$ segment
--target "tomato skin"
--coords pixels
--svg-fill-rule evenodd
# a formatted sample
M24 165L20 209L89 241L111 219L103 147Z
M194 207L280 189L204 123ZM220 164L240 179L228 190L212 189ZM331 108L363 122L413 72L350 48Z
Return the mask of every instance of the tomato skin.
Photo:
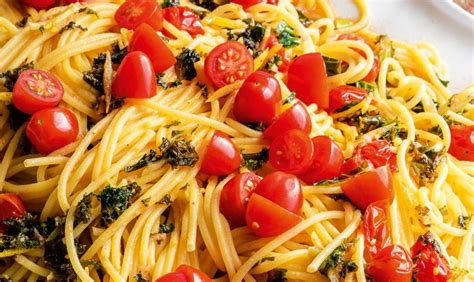
M353 157L345 162L343 166L343 174L349 174L353 172L357 169L363 166L363 163L367 163L370 167L377 168L381 166L388 165L392 171L396 171L398 169L397 164L397 158L396 154L391 151L390 147L391 147L390 143L385 140L376 140L369 143L362 143L357 146L354 151Z
M324 61L322 55L319 53L307 53L309 54L304 54L294 59L289 66L288 73L288 80L287 85L290 90L296 92L296 96L303 102L308 105L313 103L317 104L320 109L327 109L329 106L329 94L327 82L327 76Z
M6 227L8 227L4 225L3 220L14 217L19 217L23 216L26 211L24 204L20 197L16 194L12 193L2 193L0 196L0 234L7 232Z
M273 140L270 146L269 153L269 161L274 168L288 173L297 174L305 171L311 166L314 150L312 141L307 133L298 129L293 129L284 132Z
M311 121L309 114L304 106L299 102L297 102L290 108L285 111L275 118L269 127L265 130L263 134L266 139L272 140L284 132L293 129L299 129L307 133L311 133L312 126Z
M53 7L57 5L57 0L21 0L22 4L36 9L39 10L44 9L48 9Z
M153 28L147 24L143 23L135 30L132 36L131 40L129 44L129 52L140 51L146 54L151 61L154 69L155 73L159 73L164 71L176 64L176 59L171 50L162 39L158 36Z
M451 142L449 150L449 153L458 159L464 161L474 161L474 126L450 126L451 138Z
M388 166L383 166L354 176L346 182L342 184L342 189L344 193L351 201L355 205L364 211L371 203L387 199L391 205L394 198L394 192L392 182L392 175Z
M74 113L70 110L63 108L55 107L57 108L50 108L39 111L33 114L26 128L26 134L33 147L40 153L46 155L75 141L77 137L79 128L78 121Z
M204 66L204 70L207 77L213 84L217 88L219 88L237 81L246 79L254 70L254 64L252 55L244 45L236 41L231 41L229 42L225 42L215 47L208 55L205 60Z
M209 276L200 270L192 267L188 265L182 264L176 269L177 272L181 272L182 273L186 276L187 280L187 282L211 282L211 279L208 277Z
M127 0L118 8L115 14L115 19L118 25L121 27L132 30L138 27L140 24L145 23L149 24L154 30L159 31L162 29L163 22L163 18L162 11L160 5L156 1L152 0Z
M270 124L277 112L277 110L281 102L281 91L279 83L272 75L262 71L256 71L247 78L239 90L235 98L233 112L237 121L242 122L261 122L266 125Z
M17 109L28 114L32 114L40 110L54 107L59 104L64 94L64 89L61 83L55 75L46 71L30 69L22 72L14 86L12 98L14 104Z
M229 2L233 3L238 4L242 6L243 6L244 10L246 10L252 6L257 4L265 2L265 0L232 0Z
M215 175L220 176L229 174L234 171L240 167L241 159L240 153L235 145L227 135L217 130L216 130L206 150L202 163L200 171L206 174Z
M286 73L288 70L291 60L291 59L288 53L285 48L281 48L277 53L278 55L281 59L280 63L278 66L278 70L281 72ZM278 38L274 35L273 34L268 37L268 38L265 44L265 49L270 49L278 44L279 44ZM272 4L270 0L266 2L270 4L278 5L278 1L274 1L276 2Z
M247 207L246 216L247 227L256 235L260 237L269 237L278 235L286 231L302 221L301 217L289 211L274 203L270 200L255 193L254 192L251 196Z
M375 256L384 248L391 245L391 233L389 213L390 204L388 200L381 200L383 201L374 202L369 205L365 211L363 217L363 226L365 246L366 249L371 256Z
M366 273L372 278L374 282L411 282L412 280L413 265L409 255L403 247L398 245L391 245L384 248L367 264Z
M310 167L303 173L298 175L298 177L308 184L312 184L319 181L335 178L341 175L341 169L344 162L344 157L340 148L332 139L326 136L317 136L312 139L314 153Z
M329 104L328 113L332 113L343 108L345 106L353 102L359 102L363 100L368 95L367 91L361 88L356 87L348 85L343 85L335 88L330 91L329 96Z
M199 34L204 34L204 30L200 20L199 16L192 12L189 8L178 6L174 6L163 9L163 16L165 20L169 22L179 30L183 30L189 33L193 38ZM173 39L176 38L165 29L164 28L163 34Z
M441 255L435 248L434 243L434 239L428 231L427 233L419 237L417 242L412 246L411 251L414 264L414 276L417 282L446 282L451 276L451 270L445 257Z
M157 88L155 74L152 63L145 53L137 50L126 55L119 67L112 85L113 96L116 98L149 98L156 95Z
M367 75L361 80L371 83L373 83L376 79L378 75L379 71L379 60L377 56L374 56L374 61L371 69Z
M232 229L236 227L243 226L246 224L245 217L246 209L248 201L253 191L261 180L259 176L251 172L238 174L226 183L221 193L220 200L220 211L225 217L229 223Z
M366 43L364 39L361 37L355 34L342 34L338 36L337 40L350 40L357 41L362 43ZM355 51L365 58L366 58L366 56L365 52L359 49L355 48L350 48Z
M296 176L283 172L277 171L269 174L259 183L254 191L254 193L259 195L269 200L283 208L295 214L300 214L303 203L303 195L300 182Z
M155 280L155 282L188 282L187 278L185 274L181 272L173 272L166 274Z

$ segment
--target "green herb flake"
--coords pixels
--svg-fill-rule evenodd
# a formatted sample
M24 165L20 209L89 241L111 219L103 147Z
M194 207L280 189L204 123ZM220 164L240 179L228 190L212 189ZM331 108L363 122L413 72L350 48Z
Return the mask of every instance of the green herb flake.
M97 196L101 203L101 219L104 224L108 226L117 220L120 215L130 206L132 198L141 191L140 186L135 182L131 183L121 187L112 187L111 185L107 185Z
M284 282L288 281L287 276L286 278L287 269L281 268L276 268L268 272L267 282Z
M85 195L84 195L82 199L78 204L74 214L75 218L78 222L87 223L90 219L90 211L92 207L92 199L94 195L93 193L89 193Z
M241 34L234 33L230 30L227 31L227 36L229 41L236 41L241 37L244 44L252 53L254 58L258 56L259 52L258 51L261 42L262 42L265 32L265 27L261 24L257 22L250 18L248 19L244 19L244 21L247 25L246 29Z
M284 105L291 103L296 97L296 92L293 92L293 90L283 102L283 106Z
M303 26L307 27L313 23L314 22L307 17L305 15L300 9L296 9L298 16L299 21L303 24Z
M159 204L170 206L172 203L171 195L170 194L166 194L162 199L157 202Z
M356 87L361 88L365 90L370 93L375 91L376 89L376 85L372 83L370 83L363 81L359 81L355 83L355 85Z
M198 155L194 147L190 142L185 140L181 138L171 141L163 137L162 139L162 143L159 148L162 154L162 157L166 159L169 164L174 168L178 166L186 166L193 167L198 160Z
M191 0L192 3L196 4L196 5L201 7L210 11L212 11L218 7L220 5L215 2L211 0Z
M181 124L181 122L177 120L175 120L170 123L164 126L164 128L170 128L174 126L177 126Z
M179 6L180 4L179 0L164 0L162 4L161 3L161 8L165 8Z
M430 183L434 182L438 175L437 168L441 161L445 159L445 150L437 151L427 145L423 145L419 143L415 142L410 147L409 152L412 159L410 167L412 173L415 177L416 182L420 185L424 186Z
M345 18L339 18L334 21L335 27L335 29L340 29L348 27L353 25L353 24L352 20Z
M156 155L156 151L155 151L152 149L149 150L151 151L147 154L144 154L140 160L136 163L135 164L130 166L126 166L124 169L125 172L131 172L139 169L144 167L153 162L155 162L159 161L162 157Z
M248 122L250 123L242 123L247 127L257 131L263 132L265 129L266 128L264 124L260 122L261 123L252 123Z
M176 57L177 62L175 65L175 70L179 80L183 80L184 79L189 81L195 78L197 74L194 65L194 63L198 62L201 58L197 52L193 49L184 48L182 52Z
M83 13L96 15L98 18L98 13L94 10L90 8L86 7L83 7L79 9L77 13Z
M169 234L170 233L174 231L175 227L176 226L172 223L168 224L170 225L164 224L160 224L160 228L159 233Z
M61 28L60 33L63 33L65 31L75 29L79 29L83 31L85 31L89 30L81 25L76 24L76 22L72 21L70 21L70 22Z
M288 48L294 47L300 44L300 38L294 34L295 30L284 21L282 21L277 25L276 29L276 33L279 41L283 46L283 47Z
M471 219L471 217L470 216L466 216L460 215L458 218L458 226L463 229L467 229L467 225L468 225Z
M29 62L11 70L7 70L6 72L2 72L0 73L0 77L3 81L3 86L7 88L10 92L13 91L13 88L19 76L23 71L34 68L34 64L33 62Z
M138 274L133 277L134 278L136 282L148 282L148 280L144 278L144 276L140 271Z
M201 83L199 82L195 85L201 89L201 95L206 98L207 98L209 93L208 92L208 88L206 84L205 83Z
M22 28L26 26L29 16L26 16L24 17L19 21L15 23L16 26L20 28Z
M346 250L352 247L353 243L346 243L344 240L323 262L318 270L329 277L333 277L337 280L334 281L340 281L340 279L345 278L348 273L357 271L358 267L356 263L352 261L346 259Z
M324 56L323 57L323 58L325 65L326 72L328 77L333 76L339 74L343 72L342 63L343 62L337 59Z
M242 161L241 166L244 167L248 168L250 170L257 170L261 168L268 161L269 157L269 149L265 147L258 153L242 154Z
M93 260L80 260L81 265L90 269L99 270L103 269L101 264L100 261L92 259Z
M45 29L44 25L41 25L38 30L39 31L42 33L46 30Z

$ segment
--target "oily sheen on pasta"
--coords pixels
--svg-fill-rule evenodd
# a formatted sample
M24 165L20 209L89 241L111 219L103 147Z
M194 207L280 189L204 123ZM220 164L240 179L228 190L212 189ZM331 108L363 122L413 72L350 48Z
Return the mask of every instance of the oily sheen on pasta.
M329 114L315 104L305 105L312 122L311 137L322 135L330 136L342 150L345 160L350 158L358 144L395 132L390 140L398 168L393 173L394 200L389 209L392 243L410 250L420 236L429 232L451 269L450 281L474 281L473 222L471 218L474 211L474 162L459 160L447 152L452 142L450 124L474 126L474 85L459 93L452 93L445 85L445 67L436 49L427 43L408 44L370 30L367 6L363 0L355 0L360 16L352 21L338 17L330 2L325 0L290 1L280 0L277 5L261 3L245 9L234 3L223 4L210 11L192 2L182 0L179 4L201 14L204 33L193 37L164 20L163 27L168 33L166 43L176 57L185 49L195 50L201 59L194 63L197 76L191 80L179 80L175 68L169 68L158 78L166 84L158 87L157 95L148 99L125 99L124 104L106 113L97 109L99 92L83 79L101 53L128 47L133 31L118 27L114 16L122 1L96 1L92 3L76 3L39 11L21 6L17 1L8 0L0 2L0 73L32 62L35 69L50 71L60 79L65 91L59 106L72 110L79 122L79 134L77 140L47 155L40 155L25 144L26 120L15 119L10 106L12 94L7 87L0 86L0 192L19 194L29 212L37 215L41 223L57 216L63 225L62 242L73 281L153 281L184 263L201 270L216 281L266 281L272 272L279 271L289 281L371 281L367 276L362 211L342 197L341 182L335 181L303 186L304 199L301 222L277 236L259 238L245 226L232 229L220 210L220 197L223 187L236 173L219 177L199 173L206 147L216 129L228 135L243 155L259 153L270 145L261 132L235 120L232 111L235 96L243 81L237 81L217 89L210 85L204 72L204 60L214 47L228 40L232 34L242 34L250 24L260 23L265 30L254 57L254 70L266 69L279 80L283 104L281 113L296 102L286 84L286 74L272 64L282 45L265 48L264 44L278 25L285 21L299 42L286 50L291 58L315 51L342 64L342 68L327 78L329 88L360 82L370 72L375 60L380 60L379 74L366 98L351 107ZM60 280L60 273L45 262L45 243L33 247L0 251L0 277L15 281ZM100 201L92 199L89 217L84 221L77 220L78 209L86 196L99 194L108 187L126 186L135 182L140 188L123 212L114 221L104 224ZM197 151L199 158L193 166L172 165L164 159L156 159L135 170L127 169L152 151L159 152L164 140L175 140L178 135L186 139ZM416 144L426 144L437 158L429 181L421 181L414 171ZM355 115L375 111L385 121L365 131L348 121ZM352 269L321 271L333 254L342 249L346 260L351 262ZM336 40L343 34L356 34L365 40ZM267 163L256 173L263 176L273 170ZM379 52L382 48L388 48L383 59ZM240 172L250 171L251 167L241 166ZM27 15L26 23L14 25ZM73 20L74 27L64 29Z

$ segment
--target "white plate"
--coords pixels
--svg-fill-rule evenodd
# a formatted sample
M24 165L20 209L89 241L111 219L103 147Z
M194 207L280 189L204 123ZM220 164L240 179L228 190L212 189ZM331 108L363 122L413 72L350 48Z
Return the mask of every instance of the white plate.
M474 82L474 17L449 0L367 0L371 21L370 28L379 33L388 35L394 38L412 43L421 42L429 42L437 48L443 61L447 64L448 75L450 82L448 88L455 92L463 89ZM336 9L341 16L354 16L354 6L346 0L335 0Z

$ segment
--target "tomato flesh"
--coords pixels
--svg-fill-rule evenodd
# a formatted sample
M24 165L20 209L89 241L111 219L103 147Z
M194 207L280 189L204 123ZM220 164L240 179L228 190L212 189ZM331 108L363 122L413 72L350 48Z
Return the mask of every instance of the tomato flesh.
M329 105L328 112L331 113L342 109L346 106L352 103L362 101L368 95L367 91L361 88L356 87L347 85L343 85L335 88L330 91L329 96Z
M380 252L384 248L391 245L391 233L389 213L389 209L390 205L387 199L382 201L374 202L368 206L364 213L363 220L363 229L364 233L365 247L368 252L371 256L374 256Z
M270 124L276 114L281 102L281 91L279 83L273 76L262 71L258 71L253 73L244 81L235 98L233 112L237 121L242 122L260 122L266 125Z
M304 54L294 59L291 63L288 70L288 88L296 93L296 96L307 105L314 103L316 103L320 109L327 109L329 106L329 94L327 82L327 76L324 61L322 55L319 53L307 53L309 54Z
M427 233L419 237L417 241L411 249L412 257L415 265L414 276L418 282L447 282L451 276L451 270L445 257L440 254L439 247L429 231Z
M348 174L352 173L356 170L364 166L365 162L369 167L377 168L381 166L388 165L392 171L397 171L397 159L396 154L391 151L390 147L391 147L390 143L385 140L378 140L368 143L362 143L358 145L354 151L354 156L343 164L343 173Z
M21 198L17 194L11 193L4 193L0 195L0 234L5 233L7 227L2 221L13 217L19 217L23 216L26 211L26 209Z
M474 126L450 126L451 138L451 143L449 149L449 153L458 159L464 161L474 161Z
M127 0L118 8L115 14L115 19L118 25L121 27L132 30L138 27L140 24L145 23L149 24L154 30L159 31L162 29L163 19L162 11L160 5L156 1L152 0Z
M246 224L245 215L247 204L251 194L261 180L259 176L251 172L238 174L226 183L221 193L220 202L220 211L225 217L229 223L232 229L236 227L243 226Z
M275 169L294 174L300 173L306 171L312 163L313 153L313 144L308 134L301 130L297 129L293 129L288 131L287 131L275 138L270 145L269 154L269 160L271 164Z
M246 79L253 71L254 67L253 57L244 45L236 41L232 41L223 43L215 47L208 55L205 60L205 64L204 68L206 75L216 88L219 88L237 81Z
M21 3L24 5L34 8L38 10L44 9L48 9L53 7L56 6L57 2L57 0L21 0Z
M309 114L304 106L299 102L297 102L290 108L285 111L274 119L270 126L265 130L263 134L266 139L272 140L278 136L286 131L293 129L299 129L303 131L308 134L311 133L312 126L311 121Z
M208 146L205 154L203 159L200 171L206 174L215 175L220 176L229 174L234 171L240 167L241 159L240 153L235 145L226 134L216 130Z
M189 8L178 6L174 6L163 9L163 16L165 20L169 22L178 29L188 32L193 38L199 34L204 34L204 30L200 20L199 16L192 12ZM175 37L165 29L163 31L164 35L169 37L175 40Z
M403 247L398 245L391 245L384 248L379 252L375 256L367 265L366 272L372 278L374 282L411 282L412 280L413 265L409 255Z
M146 54L151 61L154 69L155 73L159 73L164 71L176 64L176 59L172 52L165 42L160 38L152 27L145 23L139 26L134 32L132 36L131 40L129 44L129 52L140 51Z
M192 267L188 265L182 264L176 270L177 272L181 272L182 273L186 276L187 280L187 282L211 282L211 279L208 277L209 276L200 270Z
M157 88L155 74L152 63L145 53L139 51L135 51L127 54L121 63L118 69L114 80L112 84L112 90L115 98L149 98L156 95Z

